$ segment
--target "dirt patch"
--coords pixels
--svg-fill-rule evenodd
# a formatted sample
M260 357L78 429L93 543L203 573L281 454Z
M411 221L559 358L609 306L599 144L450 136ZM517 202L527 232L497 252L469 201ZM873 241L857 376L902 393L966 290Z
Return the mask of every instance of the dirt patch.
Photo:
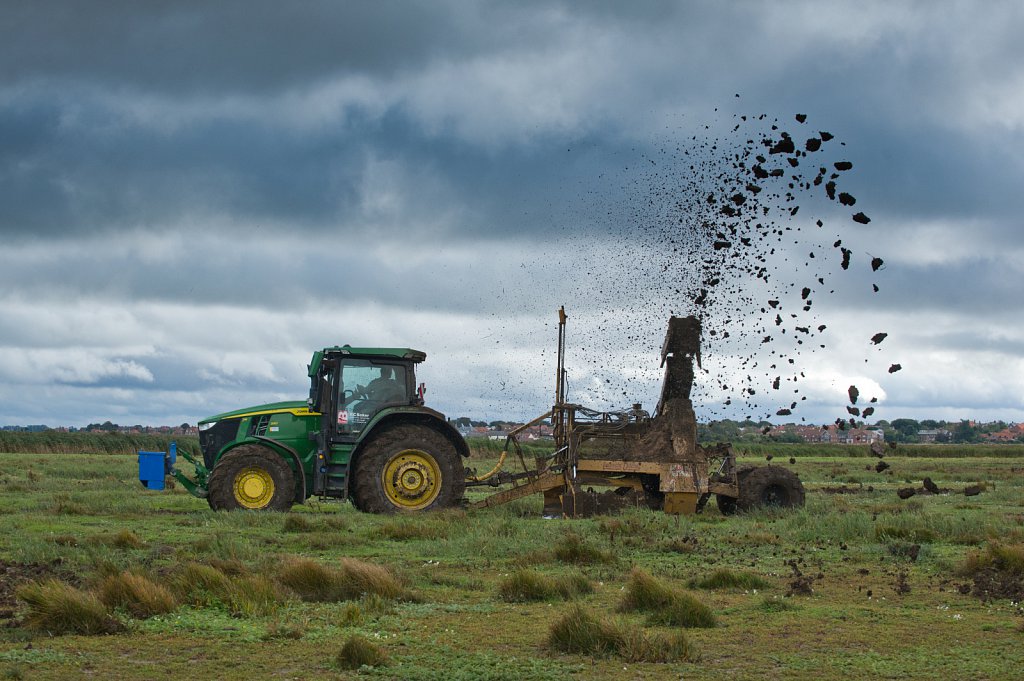
M902 571L897 574L895 582L893 586L895 593L902 595L910 593L911 589L908 582L908 572Z
M804 559L792 559L786 562L786 565L790 567L792 572L788 590L785 596L804 595L812 595L814 591L813 586L815 581L821 579L825 576L821 573L814 575L805 573L799 568Z
M1008 599L1018 603L1024 601L1024 575L1010 572L993 567L981 569L973 575L971 584L960 585L960 593L970 594L985 601Z
M56 559L48 563L20 563L7 561L0 559L0 619L12 619L18 603L16 592L19 587L29 582L57 578L77 586L80 580L63 568L61 559Z

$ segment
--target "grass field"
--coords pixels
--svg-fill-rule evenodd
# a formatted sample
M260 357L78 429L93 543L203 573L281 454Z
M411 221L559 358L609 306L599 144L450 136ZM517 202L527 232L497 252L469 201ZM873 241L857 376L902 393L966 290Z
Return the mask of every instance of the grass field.
M0 454L0 626L0 679L355 678L434 679L896 678L1021 679L1024 667L1024 612L1012 595L1024 579L1024 459L1013 456L888 456L891 470L877 474L870 457L807 456L775 461L798 471L809 491L803 510L722 517L712 503L702 516L678 518L637 508L617 516L570 521L542 520L538 498L492 510L403 517L364 516L346 504L315 502L286 514L215 513L180 489L162 493L144 491L136 480L133 456L62 454ZM926 475L951 493L898 499L896 488L920 485ZM955 491L983 482L984 492L971 498Z

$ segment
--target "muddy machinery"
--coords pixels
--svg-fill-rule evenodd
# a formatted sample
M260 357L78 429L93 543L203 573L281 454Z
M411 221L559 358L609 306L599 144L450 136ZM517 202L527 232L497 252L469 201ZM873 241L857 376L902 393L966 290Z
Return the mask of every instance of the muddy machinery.
M563 307L559 312L558 360L554 406L548 412L511 432L497 465L483 476L465 469L463 461L470 453L466 442L444 416L424 405L424 388L415 382L415 367L426 358L425 353L407 348L330 347L313 353L308 372L311 383L309 400L261 405L212 416L198 423L202 461L185 452L139 452L139 479L149 489L163 489L166 476L172 476L195 496L206 498L213 509L285 510L314 496L351 500L362 510L379 513L427 511L460 503L465 487L507 487L470 506L488 507L542 492L546 514L572 517L613 508L607 503L595 509L589 491L593 486L610 486L619 493L613 499L641 501L670 513L698 513L713 493L723 513L764 504L790 506L803 504L803 487L792 472L777 466L739 469L729 446L702 447L697 441L695 416L690 398L695 362L700 365L700 323L695 317L671 318L661 355L666 378L654 417L639 408L620 412L598 412L566 401L565 340L567 318ZM555 443L554 453L526 461L518 439L528 428L541 423L551 424ZM175 469L176 453L194 466L192 477ZM504 464L517 462L518 472L506 472Z
M730 445L702 446L697 440L696 418L690 396L694 378L694 362L700 367L701 324L696 317L671 317L661 352L664 379L659 401L653 417L636 404L630 410L602 413L566 401L565 341L567 316L563 307L559 311L558 355L554 406L546 413L510 432L497 465L488 474L468 476L466 486L512 485L470 506L481 508L493 506L538 493L544 494L544 515L573 517L604 511L631 503L642 503L672 514L699 513L713 494L722 513L728 514L762 505L801 506L804 502L804 488L795 473L781 466L739 467ZM554 454L526 461L519 437L529 428L550 422L555 443ZM519 464L519 473L503 471L509 457ZM616 496L595 494L593 487L612 487Z

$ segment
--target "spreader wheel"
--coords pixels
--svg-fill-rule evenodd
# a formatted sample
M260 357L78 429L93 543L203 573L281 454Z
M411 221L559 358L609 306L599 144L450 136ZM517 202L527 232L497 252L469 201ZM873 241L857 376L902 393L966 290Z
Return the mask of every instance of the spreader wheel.
M286 511L291 508L295 495L294 475L288 463L279 455L270 449L256 445L243 445L228 452L218 461L210 475L208 483L208 503L213 510L263 510Z
M718 508L722 515L729 516L734 515L737 510L737 499L734 497L716 494L716 501Z
M736 501L737 508L744 511L759 507L803 507L805 500L805 490L799 478L791 470L778 466L766 466L755 468L739 478L739 497Z

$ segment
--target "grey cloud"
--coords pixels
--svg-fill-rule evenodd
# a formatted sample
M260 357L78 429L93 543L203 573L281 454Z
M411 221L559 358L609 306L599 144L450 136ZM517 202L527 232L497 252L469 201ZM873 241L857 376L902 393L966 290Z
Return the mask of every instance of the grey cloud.
M316 0L292 6L261 0L240 0L212 4L204 2L147 2L113 1L83 4L76 2L15 2L5 5L5 20L0 27L0 82L19 83L34 79L81 82L94 81L112 86L180 93L240 91L256 92L293 87L352 70L380 76L416 66L441 50L458 57L461 45L483 42L470 32L453 31L459 6L445 3L342 3Z
M561 302L601 322L578 336L579 356L590 373L602 371L602 357L630 366L624 385L652 392L640 362L609 353L615 347L656 348L665 314L688 312L686 268L701 255L682 235L671 251L653 235L675 214L662 204L699 171L661 151L711 134L727 141L734 115L768 113L797 138L825 128L845 142L856 169L842 179L874 222L850 233L849 215L828 210L822 259L835 271L830 236L839 228L856 257L843 294L828 312L867 323L903 310L935 311L969 325L1012 309L1018 294L1009 260L1020 248L1020 114L1012 85L1021 77L1020 9L1016 3L991 3L984 14L964 5L793 2L399 3L17 3L6 3L0 33L0 293L5 313L32 299L34 314L0 315L0 346L7 350L84 347L107 364L56 394L0 382L0 403L25 390L23 421L51 412L98 420L124 413L161 422L303 393L301 361L290 360L321 344L392 334L446 362L467 355L461 383L441 374L436 404L460 413L466 405L523 416L550 397L546 380L522 372L523 359L547 348L540 332L511 338L510 327ZM939 219L971 231L972 251L935 263L917 257L899 236ZM995 336L933 332L927 347L1011 354L1020 349L1020 330L1002 321ZM447 320L460 314L492 321L492 333L448 333ZM399 322L426 311L445 319L408 330ZM873 277L865 268L868 255L881 255L890 266ZM134 361L153 376L152 383L117 371ZM579 390L601 399L619 398L585 383ZM805 276L778 261L777 277ZM105 333L69 333L69 327L103 327ZM797 111L811 116L803 127L792 119ZM473 380L474 370L503 382ZM287 313L297 327L279 325Z

